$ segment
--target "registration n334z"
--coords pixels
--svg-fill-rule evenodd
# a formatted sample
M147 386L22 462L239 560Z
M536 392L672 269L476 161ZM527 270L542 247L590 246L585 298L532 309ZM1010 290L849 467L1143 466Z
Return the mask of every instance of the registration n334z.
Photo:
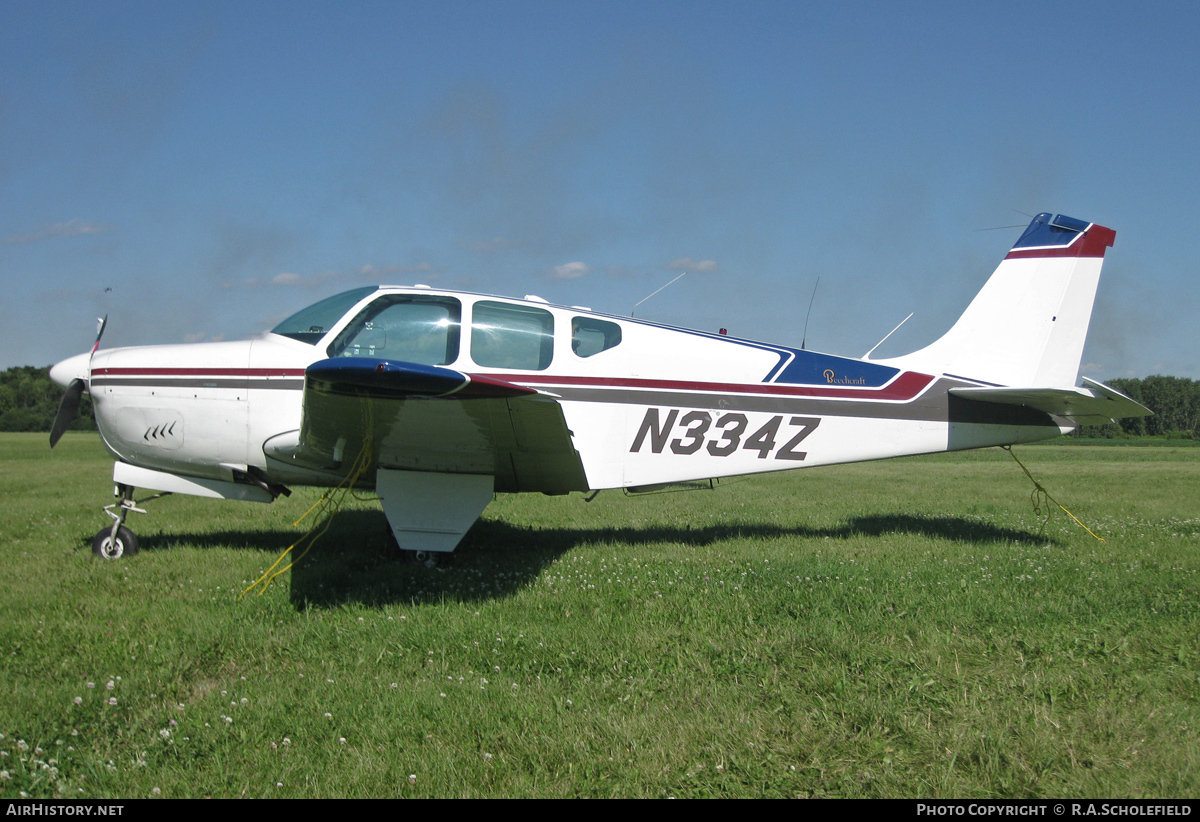
M666 448L678 455L707 454L718 457L728 457L740 449L757 453L758 459L766 459L772 455L777 460L803 461L808 453L796 449L819 425L820 418L776 415L754 428L747 415L739 412L713 413L698 410L680 414L680 409L663 409L651 407L647 409L630 449L630 453L637 453L647 446L653 454L662 454Z

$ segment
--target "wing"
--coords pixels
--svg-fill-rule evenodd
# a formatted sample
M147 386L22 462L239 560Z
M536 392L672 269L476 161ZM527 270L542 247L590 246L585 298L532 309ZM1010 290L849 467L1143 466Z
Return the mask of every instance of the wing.
M1084 386L1066 389L1056 388L957 387L948 389L950 393L960 398L994 403L1024 406L1056 416L1068 419L1078 424L1102 424L1122 418L1153 415L1152 411L1123 394L1094 380L1083 377Z
M270 457L317 470L344 473L364 446L369 444L373 468L453 474L492 475L496 491L539 491L557 493L587 489L586 477L559 404L555 396L481 375L464 374L449 368L371 358L349 357L321 360L306 369L302 427L295 438L274 438L264 447Z

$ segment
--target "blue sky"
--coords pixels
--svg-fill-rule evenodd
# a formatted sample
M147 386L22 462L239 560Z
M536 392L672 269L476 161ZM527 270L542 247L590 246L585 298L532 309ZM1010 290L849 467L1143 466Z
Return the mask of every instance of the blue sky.
M917 349L947 329L1021 232L1033 212L1059 212L1114 228L1082 371L1098 379L1163 373L1200 378L1196 231L1200 182L1200 4L688 2L91 3L8 0L0 8L0 366L45 365L90 347L96 315L111 315L104 346L250 337L307 303L362 283L420 283L583 305L619 315L685 269L690 274L638 308L642 318L798 346L813 285L821 278L807 334L809 349L860 357L911 311L916 314L875 356Z

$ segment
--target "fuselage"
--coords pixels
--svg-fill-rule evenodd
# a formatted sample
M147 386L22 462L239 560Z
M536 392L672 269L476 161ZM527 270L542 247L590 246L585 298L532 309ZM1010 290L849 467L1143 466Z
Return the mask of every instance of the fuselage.
M378 287L344 293L302 311L259 340L127 348L97 351L91 363L89 387L104 444L120 462L179 475L227 480L233 472L255 469L275 482L332 485L345 474L336 467L295 464L272 457L274 444L295 441L303 423L306 368L319 361L339 357L366 357L416 363L531 388L557 399L583 471L543 478L502 463L472 461L470 435L480 420L451 420L435 400L415 398L379 404L378 415L404 412L405 430L394 430L376 455L379 467L417 470L437 459L464 473L494 473L497 490L563 491L642 486L1042 439L1070 430L1058 419L1019 407L956 402L947 389L978 384L964 378L920 373L892 364L833 356L543 303L419 287ZM432 441L442 424L460 432L454 454Z

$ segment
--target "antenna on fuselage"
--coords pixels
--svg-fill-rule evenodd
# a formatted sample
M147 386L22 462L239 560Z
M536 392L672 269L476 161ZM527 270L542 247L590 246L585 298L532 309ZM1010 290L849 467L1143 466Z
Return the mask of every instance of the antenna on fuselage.
M802 338L801 350L805 350L807 327L811 313L812 306L815 299L815 295L819 284L820 277L818 276L811 296L810 297L810 302L806 316Z
M633 317L637 307L651 298L683 277L688 273L685 271L663 286L659 288L633 306L630 314L631 318Z
M906 317L882 339L865 354L863 355L862 360L867 360L870 356L877 348L915 314L915 312L910 312L910 314Z

